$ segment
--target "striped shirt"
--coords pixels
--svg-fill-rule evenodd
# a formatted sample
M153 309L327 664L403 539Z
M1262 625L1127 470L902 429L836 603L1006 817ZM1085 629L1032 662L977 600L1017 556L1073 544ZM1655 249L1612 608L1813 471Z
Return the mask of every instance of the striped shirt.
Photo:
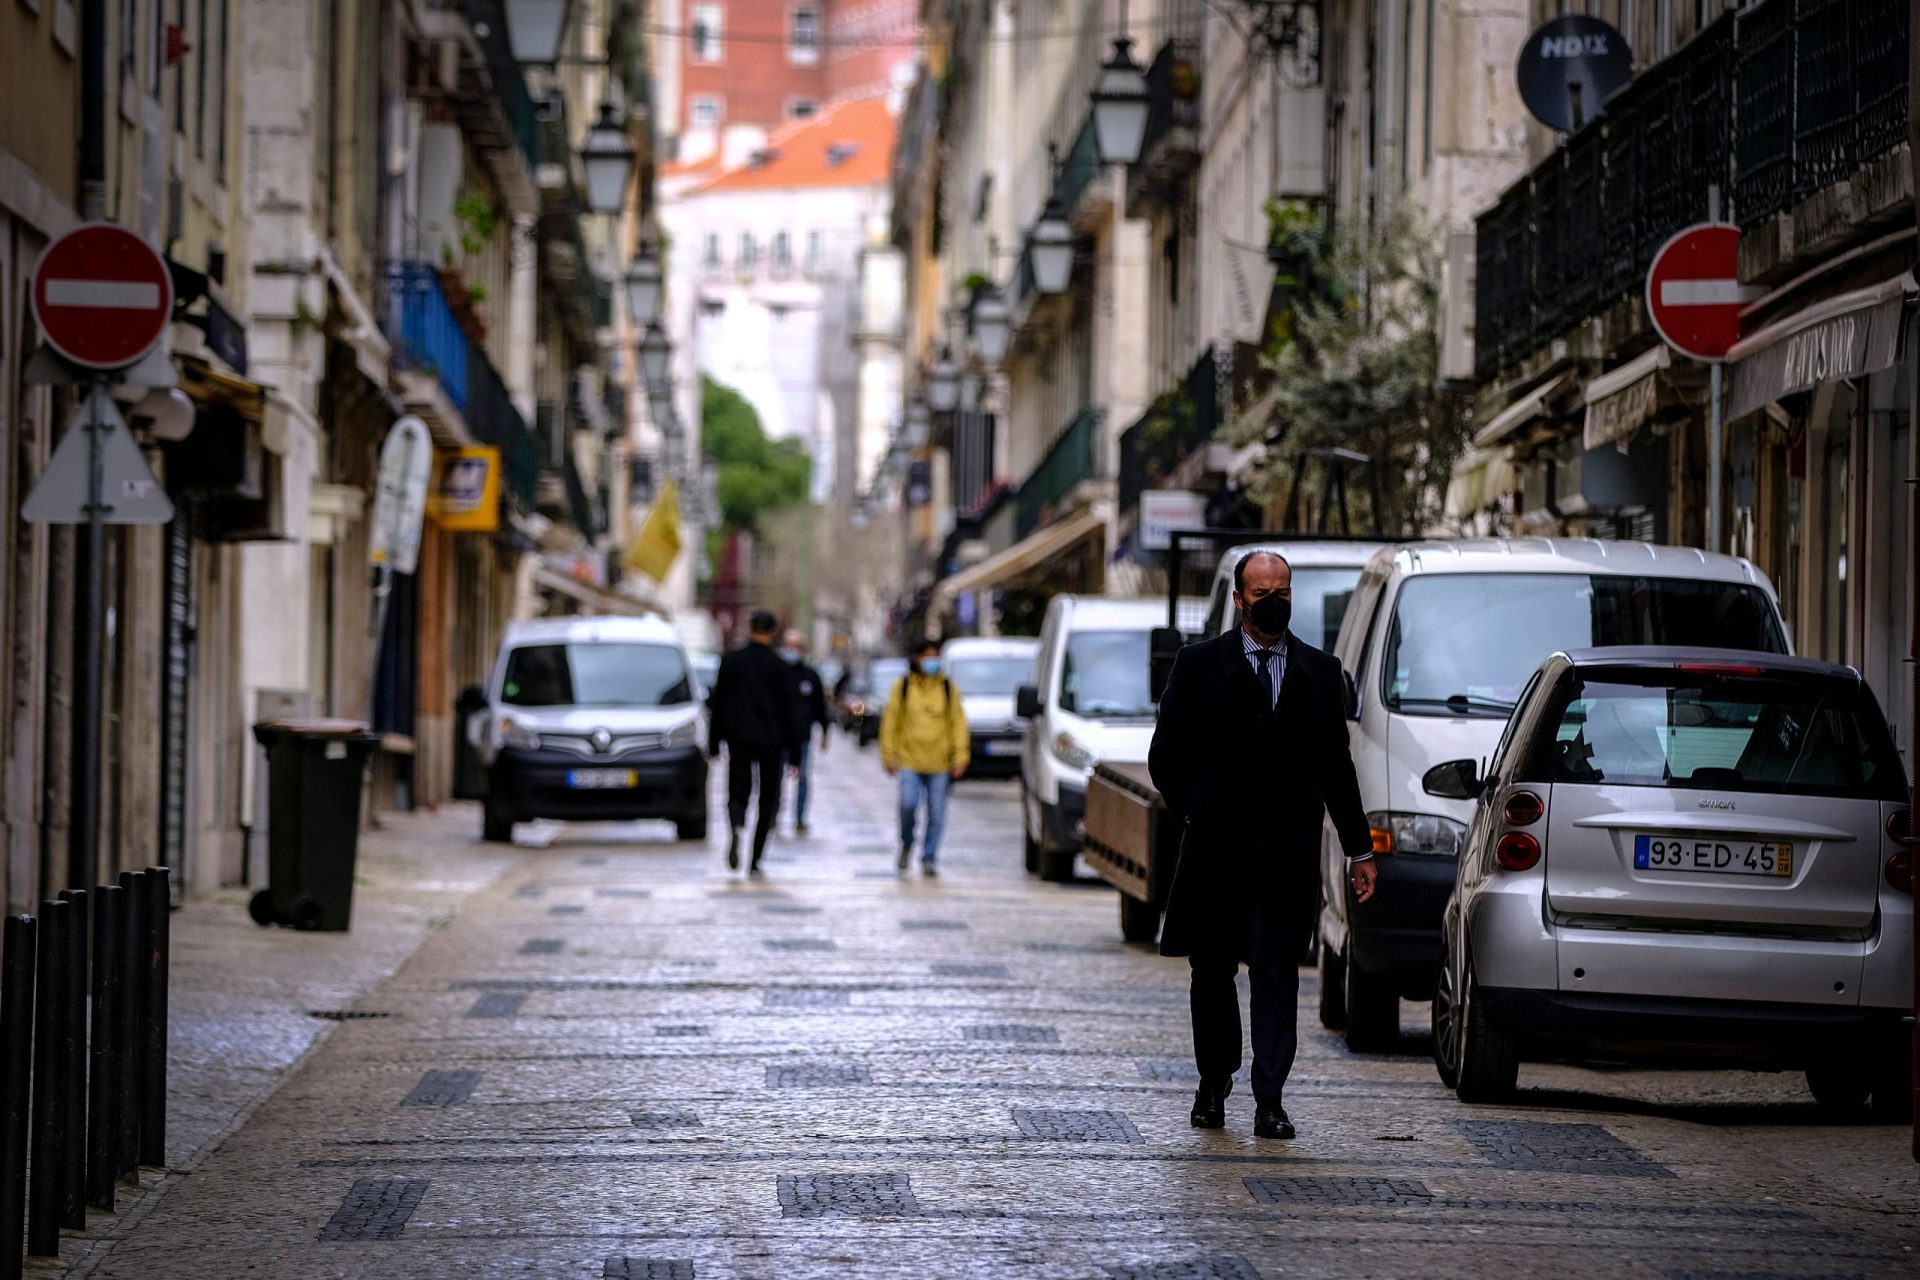
M1276 706L1285 669L1286 655L1286 642L1284 636L1271 648L1260 645L1246 629L1242 626L1243 651L1257 679L1261 671L1263 655L1270 664L1273 694L1270 710Z

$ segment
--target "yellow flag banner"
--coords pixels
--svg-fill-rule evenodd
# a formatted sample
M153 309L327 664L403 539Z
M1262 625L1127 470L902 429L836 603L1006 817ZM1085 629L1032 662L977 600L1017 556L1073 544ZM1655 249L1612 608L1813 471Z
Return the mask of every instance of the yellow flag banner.
M642 527L623 556L624 567L646 574L657 582L663 582L682 549L678 496L674 481L664 483Z

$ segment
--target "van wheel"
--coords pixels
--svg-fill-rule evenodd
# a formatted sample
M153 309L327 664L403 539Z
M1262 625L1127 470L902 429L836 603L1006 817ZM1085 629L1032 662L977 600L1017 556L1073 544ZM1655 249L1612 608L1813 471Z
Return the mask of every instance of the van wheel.
M1154 942L1158 934L1161 917L1161 910L1153 902L1139 900L1124 892L1118 892L1121 930L1124 939L1129 942L1150 944Z
M697 814L686 815L675 820L676 837L680 841L703 841L707 839L709 830L709 819L707 811L703 810Z
M1515 1036L1497 1023L1485 1012L1469 962L1463 967L1458 982L1460 999L1453 1016L1457 1024L1458 1063L1455 1093L1465 1103L1498 1103L1511 1099L1517 1086L1518 1048Z
M1021 810L1022 834L1025 872L1030 875L1038 875L1041 870L1041 850L1039 844L1028 831L1028 794L1024 780L1021 787Z
M488 806L483 811L482 838L485 843L512 843L514 822L496 812L492 807Z
M1341 973L1345 997L1345 1041L1349 1050L1356 1052L1383 1052L1394 1048L1399 1038L1399 992L1379 976L1367 972L1352 959L1350 947Z
M1837 1119L1901 1124L1911 1119L1911 1047L1904 1032L1886 1042L1877 1043L1849 1060L1825 1062L1806 1071L1808 1086L1821 1108Z
M1321 1026L1337 1031L1344 1027L1346 1014L1343 960L1323 938L1319 946L1318 968L1319 980L1318 1015Z
M1065 850L1042 850L1040 856L1039 874L1043 880L1056 883L1071 882L1075 877L1075 864L1077 849L1070 848Z

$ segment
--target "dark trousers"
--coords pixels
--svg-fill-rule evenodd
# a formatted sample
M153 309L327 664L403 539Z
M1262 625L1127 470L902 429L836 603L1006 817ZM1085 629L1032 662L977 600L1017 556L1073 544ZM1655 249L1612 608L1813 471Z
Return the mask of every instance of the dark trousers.
M752 845L752 862L757 865L776 823L781 801L782 752L753 756L730 747L728 751L729 815L731 828L736 831L745 827L749 798L753 794L757 773L758 787L757 816Z
M1303 904L1257 904L1247 936L1246 958L1251 990L1251 1033L1254 1064L1252 1082L1256 1102L1278 1105L1297 1053L1298 964L1312 925L1312 902L1302 894ZM1242 960L1235 948L1197 951L1190 957L1190 1001L1196 1062L1202 1081L1225 1090L1242 1064L1242 1031L1236 976Z

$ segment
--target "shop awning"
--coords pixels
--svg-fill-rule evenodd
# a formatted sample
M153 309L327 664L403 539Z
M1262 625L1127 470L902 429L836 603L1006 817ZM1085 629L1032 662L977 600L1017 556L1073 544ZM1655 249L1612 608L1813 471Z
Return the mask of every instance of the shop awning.
M1089 508L1038 531L1010 547L941 581L934 589L934 612L944 609L960 594L995 585L1041 565L1102 528L1105 522L1103 513Z
M1503 449L1485 450L1469 449L1456 464L1450 476L1443 504L1444 515L1462 520L1496 504L1514 487L1514 469L1507 451Z
M1783 397L1827 383L1889 369L1897 358L1906 300L1915 287L1911 275L1904 273L1881 283L1824 299L1742 338L1729 353L1726 417L1739 418Z
M1515 401L1493 417L1474 436L1472 443L1475 448L1484 449L1503 441L1533 419L1541 416L1546 401L1565 386L1571 377L1571 373L1562 373L1545 381Z
M536 586L568 597L586 606L596 614L623 616L644 616L664 613L663 609L643 601L605 590L544 566L534 569L533 580Z
M1670 348L1662 343L1622 366L1592 380L1585 389L1584 448L1592 449L1623 440L1650 417L1658 407L1660 374L1672 363Z

